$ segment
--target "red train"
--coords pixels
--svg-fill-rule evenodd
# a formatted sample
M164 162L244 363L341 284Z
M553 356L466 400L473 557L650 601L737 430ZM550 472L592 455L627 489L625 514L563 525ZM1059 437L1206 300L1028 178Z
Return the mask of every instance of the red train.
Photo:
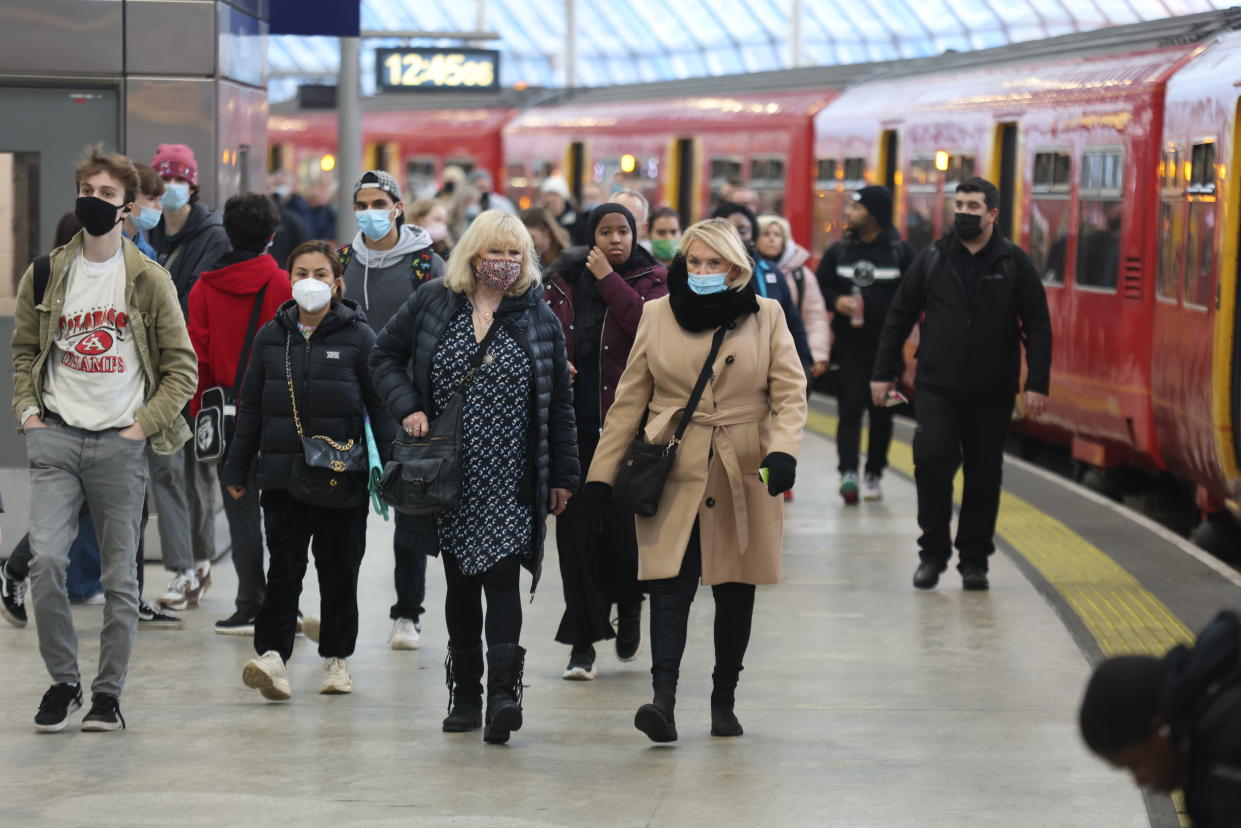
M839 236L846 193L866 182L886 183L896 194L898 223L915 246L925 245L949 226L954 183L973 174L985 175L1002 186L1002 229L1031 252L1046 281L1056 334L1051 410L1031 431L1041 438L1070 445L1074 458L1096 467L1127 465L1168 473L1194 485L1202 511L1241 514L1241 325L1237 299L1241 190L1227 173L1241 163L1237 116L1241 98L1241 37L1235 12L1216 12L1001 49L900 63L582 92L562 101L502 115L451 139L447 152L493 170L518 199L530 199L543 176L561 173L576 191L590 181L639 187L692 220L705 214L723 181L740 178L757 191L763 206L784 211L800 240L817 253ZM365 122L368 145L386 148L389 169L405 174L414 155L430 156L448 130L424 133L425 112L389 113L388 132L369 111ZM293 134L284 123L303 116L273 116L272 143L297 152L328 154L335 142L309 143L310 128Z

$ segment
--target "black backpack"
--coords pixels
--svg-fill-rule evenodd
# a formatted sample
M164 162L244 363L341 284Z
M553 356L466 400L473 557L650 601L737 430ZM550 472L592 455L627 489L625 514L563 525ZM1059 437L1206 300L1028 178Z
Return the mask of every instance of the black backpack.
M32 263L33 267L33 303L36 307L42 303L51 275L51 267L50 254L44 254L35 258Z

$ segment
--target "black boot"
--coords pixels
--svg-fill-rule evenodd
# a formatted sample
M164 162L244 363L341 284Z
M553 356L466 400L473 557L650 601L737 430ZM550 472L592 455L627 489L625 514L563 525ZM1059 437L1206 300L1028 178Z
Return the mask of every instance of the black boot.
M489 648L487 652L487 703L483 738L486 743L502 744L508 742L511 731L519 730L522 725L522 679L525 650L516 644L501 644Z
M674 715L679 669L686 642L689 610L692 597L669 592L651 592L651 627L652 681L654 696L652 703L641 706L635 716L634 725L655 742L664 743L678 740Z
M735 692L751 632L755 590L751 584L727 583L713 587L715 602L714 640L716 657L711 698L711 735L719 737L735 737L743 734L743 729L734 712Z
M446 682L449 692L449 715L443 720L442 731L452 733L467 732L481 727L483 710L481 681L484 669L482 646L478 645L472 648L464 649L449 647L449 653L445 660Z
M641 599L637 601L618 604L618 621L617 634L615 646L618 659L625 662L635 660L641 641Z

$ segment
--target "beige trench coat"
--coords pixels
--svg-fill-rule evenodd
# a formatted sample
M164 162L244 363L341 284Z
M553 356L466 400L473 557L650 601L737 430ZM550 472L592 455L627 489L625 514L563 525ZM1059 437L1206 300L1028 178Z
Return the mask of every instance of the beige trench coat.
M710 585L728 582L767 584L780 580L783 498L770 496L758 473L762 459L770 452L783 452L797 458L807 417L806 379L779 303L759 297L759 312L742 317L725 337L714 365L715 379L708 384L682 442L655 517L636 517L639 552L639 580L663 579L678 575L696 517L700 523L703 583ZM622 458L647 412L646 441L665 444L672 436L710 349L713 331L688 333L676 322L667 296L647 303L587 480L613 484Z

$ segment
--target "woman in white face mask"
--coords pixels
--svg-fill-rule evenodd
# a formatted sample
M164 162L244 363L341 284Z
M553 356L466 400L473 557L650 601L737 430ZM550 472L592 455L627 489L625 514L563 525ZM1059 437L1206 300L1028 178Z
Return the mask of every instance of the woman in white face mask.
M351 693L352 683L345 660L353 653L358 629L357 576L365 549L365 525L369 504L364 471L335 474L316 465L329 447L342 457L359 444L365 453L364 423L367 415L383 456L398 432L372 383L367 363L376 337L355 303L345 298L339 258L331 243L314 241L295 247L288 261L293 296L257 334L240 396L236 431L220 475L232 497L241 499L255 458L266 539L270 557L266 594L255 624L254 644L258 657L245 664L243 682L271 700L287 700L292 694L285 665L292 652L302 580L307 568L308 551L313 548L321 595L320 655L325 660L321 694ZM334 480L327 502L315 482L320 471Z

